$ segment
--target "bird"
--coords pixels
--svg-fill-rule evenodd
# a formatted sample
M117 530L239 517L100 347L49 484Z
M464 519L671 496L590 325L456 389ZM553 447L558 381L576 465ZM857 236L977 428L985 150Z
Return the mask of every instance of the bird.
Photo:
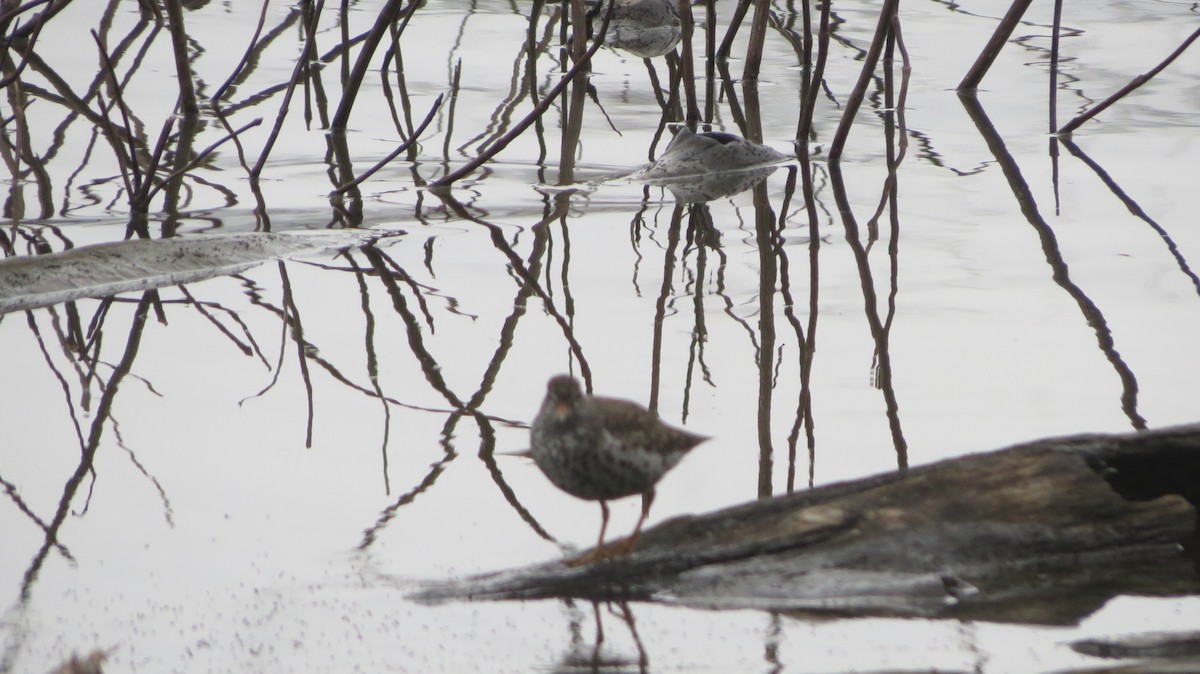
M625 51L645 59L664 55L673 50L683 37L682 24L675 0L613 0L615 4L605 41L606 46ZM588 18L592 27L607 11L608 0L602 0L589 11Z
M768 146L758 144L735 135L718 131L696 132L685 126L678 129L662 155L655 161L631 175L636 180L650 181L659 180L674 180L686 177L722 172L762 168L785 160L789 157Z
M690 450L711 438L667 425L653 412L632 401L584 394L578 381L569 375L557 375L548 380L546 396L530 428L531 455L535 463L552 483L567 493L582 499L599 502L602 518L597 545L588 558L600 559L632 551L655 497L656 485ZM604 551L604 539L609 517L608 500L641 494L642 510L632 535L608 552Z

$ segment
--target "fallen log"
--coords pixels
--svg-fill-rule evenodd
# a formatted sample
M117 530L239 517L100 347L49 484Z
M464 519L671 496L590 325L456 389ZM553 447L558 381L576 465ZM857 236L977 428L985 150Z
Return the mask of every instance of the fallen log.
M250 232L194 235L162 239L135 239L95 244L53 253L17 256L0 259L0 314L43 307L84 298L99 298L126 292L147 290L239 273L271 260L327 253L371 244L386 237L402 235L403 231L379 232L360 230L320 230L282 233Z
M641 600L715 609L765 609L788 612L966 618L1047 624L1074 624L1117 594L1179 595L1200 592L1194 549L1197 536L1196 504L1200 501L1200 428L1200 424L1124 435L1083 435L1042 440L991 452L951 459L917 468L765 499L703 515L679 517L643 532L634 554L573 566L570 559L428 586L415 597L427 601L572 597L593 600Z

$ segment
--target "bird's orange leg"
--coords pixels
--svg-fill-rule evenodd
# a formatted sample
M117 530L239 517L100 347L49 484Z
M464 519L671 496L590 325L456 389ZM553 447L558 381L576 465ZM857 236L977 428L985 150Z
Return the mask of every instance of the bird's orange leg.
M600 500L599 502L602 513L602 522L596 547L596 554L599 555L603 549L604 539L605 534L610 513L606 501Z
M652 487L650 490L642 494L642 508L640 516L635 526L633 533L627 538L610 546L608 551L604 556L614 557L627 555L632 553L636 545L637 539L656 495L655 491Z
M611 554L604 550L604 538L609 517L609 509L605 500L599 500L602 516L602 521L598 539L596 546L593 550L571 559L566 562L568 566L582 566L607 557Z

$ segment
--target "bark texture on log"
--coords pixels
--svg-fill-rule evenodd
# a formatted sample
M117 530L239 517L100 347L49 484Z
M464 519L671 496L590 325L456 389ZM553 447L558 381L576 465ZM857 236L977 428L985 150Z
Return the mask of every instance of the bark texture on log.
M1126 435L1084 435L1043 440L911 469L757 501L708 514L676 518L644 532L633 555L574 567L566 560L443 584L420 593L425 600L574 597L597 600L649 600L700 607L866 615L935 616L1056 624L1075 623L1117 594L1175 595L1200 591L1193 553L1200 493L1200 424Z

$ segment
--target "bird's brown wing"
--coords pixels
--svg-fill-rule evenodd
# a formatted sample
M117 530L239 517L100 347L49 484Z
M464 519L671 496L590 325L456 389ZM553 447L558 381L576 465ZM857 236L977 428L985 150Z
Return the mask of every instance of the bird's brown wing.
M593 398L593 406L604 429L619 441L666 453L682 452L692 448L708 438L680 429L674 428L664 423L657 415L638 404L627 400L608 398Z

